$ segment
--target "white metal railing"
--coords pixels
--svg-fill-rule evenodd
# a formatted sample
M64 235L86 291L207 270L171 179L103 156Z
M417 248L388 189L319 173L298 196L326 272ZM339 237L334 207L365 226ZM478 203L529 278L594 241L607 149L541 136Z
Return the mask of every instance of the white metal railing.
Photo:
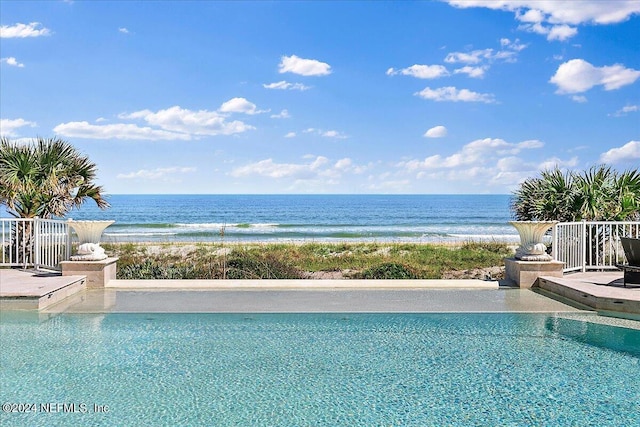
M60 270L60 262L69 259L71 248L71 234L67 221L35 218L0 218L0 266L7 267L15 267Z
M620 242L620 237L640 237L640 222L593 222L584 221L580 222L560 223L555 225L552 231L552 255L554 259L565 263L564 272L579 271L617 269L616 265L625 262L624 251Z

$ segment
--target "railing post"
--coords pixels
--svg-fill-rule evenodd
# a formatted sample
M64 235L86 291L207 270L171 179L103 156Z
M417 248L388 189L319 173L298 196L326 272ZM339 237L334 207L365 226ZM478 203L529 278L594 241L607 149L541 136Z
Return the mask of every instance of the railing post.
M589 247L588 243L587 228L587 224L584 219L581 224L581 234L582 236L581 240L582 244L581 257L581 272L586 272L587 247Z
M40 231L40 226L41 222L40 218L36 216L33 222L33 231L32 233L34 241L32 246L34 251L33 258L34 269L38 270L40 266L41 262Z
M69 218L64 224L66 230L66 234L65 255L65 259L63 260L67 261L70 260L71 252L71 243L72 239L71 228L69 225L68 221L72 221L72 218Z
M0 242L2 245L0 257L0 263L3 264L6 262L5 245L5 221L1 220L0 219L1 226L1 230L0 234L1 238Z
M557 223L553 226L552 231L552 251L551 255L554 260L558 260L558 231L559 223Z

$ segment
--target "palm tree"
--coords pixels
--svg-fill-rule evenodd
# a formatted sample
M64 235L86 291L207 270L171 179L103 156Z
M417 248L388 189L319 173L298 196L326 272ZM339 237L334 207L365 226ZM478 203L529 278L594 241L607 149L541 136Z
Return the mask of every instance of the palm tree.
M576 216L575 181L574 175L570 173L564 173L558 169L543 172L539 178L529 178L522 183L519 189L514 192L511 202L511 208L517 220L532 221L557 220L562 221L574 221Z
M94 183L96 176L96 166L86 157L82 155L68 142L56 138L48 139L38 138L26 144L13 142L3 137L0 141L0 205L6 206L8 213L17 218L42 218L61 217L68 213L72 208L81 206L88 199L93 199L100 208L104 209L110 206L103 196L103 189ZM12 225L12 242L23 248L32 248L32 225L29 221ZM28 263L29 251L20 251L13 254L18 262Z
M615 220L629 220L640 221L640 170L630 170L624 172L617 177L614 184L614 189L616 193L616 196L619 201L618 211Z
M591 221L624 221L640 219L640 173L637 169L618 173L609 166L595 166L584 172L563 172L558 169L541 172L540 177L526 179L513 194L510 206L516 220L556 220L566 222L586 220Z
M87 199L93 199L102 210L110 206L104 197L102 187L95 184L97 167L87 157L82 155L69 143L57 138L44 139L38 138L28 144L13 142L4 137L0 141L0 204L7 206L7 212L15 217L32 218L37 216L42 218L61 217L68 213L72 208L81 206Z
M556 220L562 222L587 221L629 221L640 220L640 173L637 169L618 173L609 166L595 166L584 172L570 172L564 173L557 169L542 172L540 177L526 179L513 194L511 208L517 220L531 221L542 220ZM584 248L587 252L587 257L604 256L604 252L597 249L598 242L605 242L612 238L610 228L597 224L590 224L586 235L591 239L586 239Z

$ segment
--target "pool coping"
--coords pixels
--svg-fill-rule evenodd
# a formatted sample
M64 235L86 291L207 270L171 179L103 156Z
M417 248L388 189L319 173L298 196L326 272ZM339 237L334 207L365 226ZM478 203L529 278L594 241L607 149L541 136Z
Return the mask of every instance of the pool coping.
M177 292L209 291L228 292L279 292L292 291L296 292L343 291L347 292L388 291L476 291L507 290L497 281L459 279L455 280L360 280L356 279L296 280L277 279L273 280L130 280L113 279L103 289L106 295L110 292ZM581 310L594 310L610 316L620 316L640 321L640 287L623 289L620 282L621 272L568 274L561 278L542 277L533 289L544 297ZM70 306L82 300L86 286L83 276L61 276L28 270L5 269L0 271L0 307L4 310L43 310L50 306ZM484 312L464 304L449 311L453 312ZM503 312L519 312L508 307ZM418 309L409 311L430 311ZM226 307L222 307L222 311L228 311ZM525 312L533 311L526 308Z
M451 289L499 289L499 281L492 281L473 279L458 279L454 280L438 279L392 280L386 279L382 280L370 279L326 279L322 280L312 279L271 279L249 280L238 279L216 280L173 280L169 279L157 280L128 280L116 279L109 282L104 288L109 289L209 289L213 290L220 289L430 289L434 288Z

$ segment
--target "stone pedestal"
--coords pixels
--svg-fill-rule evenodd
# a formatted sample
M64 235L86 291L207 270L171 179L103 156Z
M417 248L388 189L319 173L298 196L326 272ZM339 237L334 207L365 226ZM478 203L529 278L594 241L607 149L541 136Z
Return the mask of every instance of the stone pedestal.
M86 284L87 288L104 288L109 281L116 278L116 266L118 258L114 257L110 257L103 260L95 261L65 261L61 262L62 272L62 276L77 275L82 275L86 276Z
M564 263L559 261L523 261L512 258L504 258L505 263L506 277L515 282L521 288L530 288L535 285L538 278L542 276L563 277L563 271Z

